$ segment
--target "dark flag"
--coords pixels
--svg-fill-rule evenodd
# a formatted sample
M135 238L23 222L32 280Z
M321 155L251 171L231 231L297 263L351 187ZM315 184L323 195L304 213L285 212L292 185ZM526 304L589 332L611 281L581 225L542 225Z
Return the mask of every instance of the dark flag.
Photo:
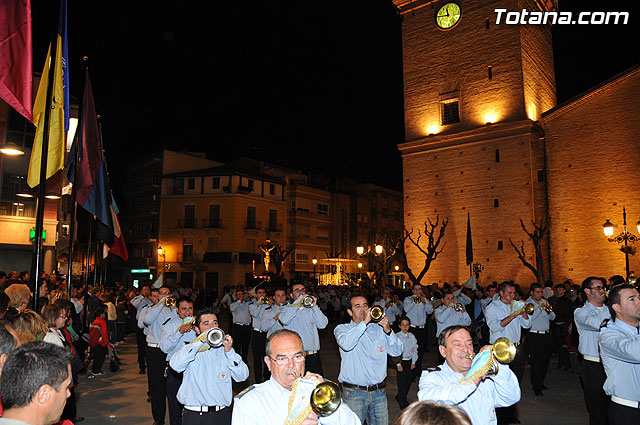
M473 262L473 256L472 237L471 235L470 216L468 211L467 229L466 242L466 264L470 266Z

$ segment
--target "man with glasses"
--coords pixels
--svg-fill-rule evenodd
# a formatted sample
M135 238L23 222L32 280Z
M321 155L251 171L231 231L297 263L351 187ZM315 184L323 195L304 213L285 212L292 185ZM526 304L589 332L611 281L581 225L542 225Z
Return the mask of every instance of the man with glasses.
M164 424L166 409L166 397L167 399L165 374L166 366L166 354L161 350L160 345L162 333L162 326L167 323L172 319L177 317L176 305L170 306L166 306L166 299L172 295L172 290L169 286L164 286L159 289L158 294L159 302L152 306L143 309L140 313L140 320L147 328L147 349L146 353L149 390L151 394L151 403L152 413L154 420L154 425Z
M321 375L323 374L322 364L319 352L320 345L318 329L324 329L328 323L328 319L320 309L317 304L317 298L313 297L315 302L312 307L306 307L302 305L302 301L306 294L306 290L304 284L297 283L292 285L292 295L293 303L283 308L282 312L278 317L284 328L294 331L301 337L306 357L306 369L311 372Z
M297 401L296 406L302 407L308 403L308 398L296 397L298 389L297 379L302 377L306 381L318 384L324 382L322 376L309 372L305 373L305 354L301 338L296 332L285 329L280 329L271 334L267 339L265 362L271 373L271 377L268 381L251 386L236 396L233 410L232 425L267 425L284 423L290 413L290 398ZM357 415L350 410L346 403L342 403L337 410L326 416L319 416L312 411L301 421L301 425L360 425L361 423Z
M391 330L387 316L376 324L371 322L371 315L367 300L362 294L354 293L348 301L349 307L346 312L353 318L350 323L337 325L334 332L340 351L341 359L341 366L338 380L343 384L343 400L360 418L362 422L366 421L370 425L385 425L389 423L386 391L387 363L387 355L394 356L402 356L403 343Z
M226 335L222 345L218 347L210 347L205 338L198 338L185 345L181 345L179 349L173 354L169 363L172 369L183 374L183 379L176 398L185 407L182 416L182 424L187 425L229 425L231 421L231 413L229 407L232 401L232 381L239 382L245 381L249 375L249 370L239 354L233 350L233 340L230 335ZM218 319L212 308L207 308L198 312L196 332L201 335L211 329L219 327Z
M606 296L604 284L599 277L588 277L582 282L582 287L587 297L587 301L584 306L574 311L574 319L579 335L579 342L578 351L583 355L582 370L582 376L585 401L589 416L589 425L604 425L608 423L607 414L609 402L609 398L604 391L603 387L606 377L601 361L598 343L601 328L611 317L609 310L604 304Z

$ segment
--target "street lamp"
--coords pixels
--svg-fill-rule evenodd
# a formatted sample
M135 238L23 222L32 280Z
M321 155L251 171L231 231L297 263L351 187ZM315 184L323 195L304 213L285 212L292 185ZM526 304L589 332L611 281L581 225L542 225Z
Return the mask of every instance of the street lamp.
M366 255L368 259L368 267L367 274L373 273L372 266L372 255L379 255L383 253L383 246L380 244L367 243L366 245L361 242L356 246L356 251L359 256L363 256Z
M315 284L317 284L316 275L316 266L318 261L317 258L314 257L312 260L313 266L313 273Z
M609 242L614 242L622 245L619 249L625 254L626 280L629 281L630 274L629 265L629 254L634 255L636 251L636 248L628 244L630 243L635 244L638 240L637 236L627 230L626 209L623 205L623 231L616 236L613 236L614 232L614 226L608 218L603 225L603 231ZM636 224L639 234L640 232L640 219Z

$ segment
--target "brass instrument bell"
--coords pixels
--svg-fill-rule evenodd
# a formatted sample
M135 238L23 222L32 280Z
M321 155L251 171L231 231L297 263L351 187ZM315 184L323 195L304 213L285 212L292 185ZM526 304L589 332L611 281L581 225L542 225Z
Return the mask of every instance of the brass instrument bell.
M416 295L415 295L411 297L412 301L417 304L422 302L422 300L420 296Z
M513 361L516 355L516 346L512 341L505 337L501 337L496 340L492 346L492 352L493 358L492 365L486 375L493 375L497 374L499 368L498 363L507 364Z
M259 301L258 305L267 304L269 301L268 297L264 296L265 297L261 297Z
M311 407L314 412L320 416L325 416L330 414L337 410L342 401L342 395L340 387L334 382L328 380L317 385L311 394L310 401Z
M543 303L541 307L545 312L549 313L553 311L553 307L548 303Z
M524 307L524 311L529 315L534 313L535 309L535 305L532 303L527 303Z
M170 307L175 306L177 301L178 300L174 297L166 297L165 299L164 297L164 302L165 306Z
M316 302L314 297L310 296L311 295L307 295L303 298L302 302L302 306L307 308L311 308L314 307Z
M225 339L225 334L223 330L219 328L212 328L207 331L206 340L209 345L214 348L220 347L223 343Z
M463 312L464 310L464 305L461 303L455 303L453 309L457 312Z
M371 318L371 322L376 323L380 322L385 316L385 312L383 308L377 305L370 308L369 311Z

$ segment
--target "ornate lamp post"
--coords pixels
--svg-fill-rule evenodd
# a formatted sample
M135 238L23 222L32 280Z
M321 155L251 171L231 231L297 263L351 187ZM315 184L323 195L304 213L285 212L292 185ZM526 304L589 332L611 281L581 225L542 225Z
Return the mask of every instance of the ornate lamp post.
M614 232L614 226L608 218L603 225L603 231L609 242L614 242L622 245L619 249L625 254L626 280L628 281L630 276L629 263L629 254L634 255L636 251L636 248L628 243L634 244L638 241L638 237L627 230L626 209L623 205L623 231L616 236L613 236ZM640 220L636 225L640 233Z
M368 260L368 266L367 273L371 279L371 275L373 273L372 266L372 255L378 255L382 254L383 250L383 246L379 244L372 244L367 243L366 245L362 243L358 243L356 250L357 254L362 257L366 255Z

